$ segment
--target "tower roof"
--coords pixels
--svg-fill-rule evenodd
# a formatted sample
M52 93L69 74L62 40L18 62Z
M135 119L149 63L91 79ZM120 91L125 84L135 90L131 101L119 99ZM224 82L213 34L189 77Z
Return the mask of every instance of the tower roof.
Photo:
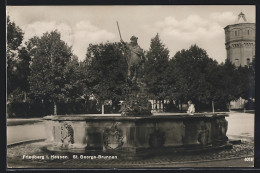
M236 20L235 19L233 23L228 25L224 28L225 30L230 27L233 26L239 25L242 24L251 24L249 25L253 24L252 25L254 24L255 26L255 22L250 21L252 20L247 20L244 13L242 11L238 14L238 18Z
M244 13L241 12L238 16L237 23L247 23L247 20Z

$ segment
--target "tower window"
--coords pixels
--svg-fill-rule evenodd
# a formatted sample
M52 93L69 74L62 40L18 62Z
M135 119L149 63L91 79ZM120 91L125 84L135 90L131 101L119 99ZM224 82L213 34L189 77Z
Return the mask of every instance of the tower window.
M235 66L239 66L239 59L235 59Z
M247 66L251 65L250 64L250 58L247 58Z
M235 36L237 36L237 31L235 31Z
M250 35L250 31L248 29L248 35Z

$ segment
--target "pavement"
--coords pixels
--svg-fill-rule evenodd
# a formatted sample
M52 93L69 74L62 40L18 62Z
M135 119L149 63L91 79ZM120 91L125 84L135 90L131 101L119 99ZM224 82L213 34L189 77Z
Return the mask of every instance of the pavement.
M254 149L253 143L249 141L244 141L238 145L233 145L232 149L228 149L213 151L208 151L192 153L157 153L157 155L151 155L148 157L144 157L128 158L118 155L116 159L106 159L98 158L97 154L95 159L92 157L96 156L88 152L84 153L68 153L64 154L64 152L47 152L41 148L43 148L46 146L46 142L36 142L28 144L24 144L13 146L8 148L8 168L78 168L147 168L152 168L156 167L160 168L169 167L173 168L180 167L253 167L254 163L253 157ZM42 159L26 159L27 156L38 156L45 157ZM103 153L98 153L104 157L109 154ZM55 158L58 156L67 157L63 159ZM77 158L73 158L76 154ZM52 156L57 156L53 159Z
M32 124L13 126L7 126L7 145L8 145L25 141L41 139L46 139L46 135L45 128L43 123L34 123L36 124Z
M254 128L255 114L251 113L246 113L230 112L228 117L226 117L226 119L228 122L228 128L227 135L231 137L232 136L239 136L240 138L253 137L254 137Z

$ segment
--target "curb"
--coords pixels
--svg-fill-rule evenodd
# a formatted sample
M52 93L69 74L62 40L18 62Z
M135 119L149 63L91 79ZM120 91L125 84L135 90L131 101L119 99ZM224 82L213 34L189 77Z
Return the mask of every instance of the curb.
M40 142L45 140L47 139L45 139L41 138L43 139L37 139L29 140L21 141L9 144L7 144L7 147L11 147L23 144L36 142Z

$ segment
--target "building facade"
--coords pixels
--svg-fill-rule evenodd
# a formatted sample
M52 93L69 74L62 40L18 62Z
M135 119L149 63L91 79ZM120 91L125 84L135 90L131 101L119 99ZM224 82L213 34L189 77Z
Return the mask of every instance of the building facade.
M247 66L251 63L253 58L255 57L255 23L252 23L248 22L244 14L242 12L238 15L238 19L235 24L229 25L224 28L225 32L225 43L227 55L227 59L229 59L236 66Z

